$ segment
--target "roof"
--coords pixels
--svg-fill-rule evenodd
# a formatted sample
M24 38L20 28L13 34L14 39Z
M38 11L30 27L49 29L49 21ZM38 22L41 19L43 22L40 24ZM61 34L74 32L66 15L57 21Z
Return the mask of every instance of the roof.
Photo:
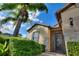
M58 23L54 25L53 28L55 28L59 27L59 24Z
M37 25L44 26L44 27L53 28L53 27L43 24L34 24L32 27L27 30L28 32L34 27Z
M56 13L56 17L59 24L60 26L61 20L60 22L61 17L61 13L65 11L69 8L75 4L76 3L70 3L68 4L63 8L62 9L57 11Z

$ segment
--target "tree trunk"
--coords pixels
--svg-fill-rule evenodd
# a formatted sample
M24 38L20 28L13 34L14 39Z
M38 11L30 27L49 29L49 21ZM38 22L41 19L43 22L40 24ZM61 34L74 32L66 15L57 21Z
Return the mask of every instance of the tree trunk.
M19 17L22 17L20 18L19 18L16 26L14 31L13 36L17 36L19 33L19 32L21 25L22 21L23 23L24 17L25 16L29 15L27 14L29 13L26 13L25 3L24 5L21 9L19 13ZM27 17L26 18L27 20Z
M18 36L21 25L22 21L22 19L19 19L17 22L17 24L14 31L13 36Z

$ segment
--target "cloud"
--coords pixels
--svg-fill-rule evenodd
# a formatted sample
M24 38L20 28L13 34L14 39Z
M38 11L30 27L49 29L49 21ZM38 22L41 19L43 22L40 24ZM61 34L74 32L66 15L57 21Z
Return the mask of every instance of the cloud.
M40 14L41 13L37 10L38 11L34 12L29 11L29 18L31 21L38 22L42 23L44 21L41 21L41 20L37 18Z
M2 24L2 28L0 30L1 31L4 33L11 33L12 34L15 28L13 25L14 23L11 21L9 21L9 22L3 25Z
M4 19L6 18L4 16L0 16L0 22L3 18Z
M8 15L9 11L1 11L0 14L0 16L6 17Z
M44 22L36 18L35 17L32 21L42 23Z
M40 13L37 9L35 16L36 17L40 15Z
M21 27L26 27L31 23L23 23L22 22Z
M1 20L7 17L12 17L14 15L10 14L12 11L7 10L5 11L1 11L0 14L0 20Z
M25 24L21 24L21 27L25 27Z
M13 26L14 22L12 21L7 22L9 23L4 24L1 26L0 27L0 31L2 31L4 33L13 33L13 32L15 28L15 26ZM3 18L4 19L7 17L11 17L13 16L9 13L13 11L5 10L7 11L1 11L0 14L0 22Z
M33 20L35 18L38 16L39 16L40 12L38 10L35 12L28 11L29 15L29 19Z

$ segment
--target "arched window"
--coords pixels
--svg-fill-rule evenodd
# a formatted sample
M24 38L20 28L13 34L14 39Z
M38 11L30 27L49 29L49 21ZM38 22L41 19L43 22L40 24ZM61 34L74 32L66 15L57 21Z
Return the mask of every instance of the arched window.
M37 31L38 32L33 32L32 39L36 41L39 41L39 32Z
M73 28L74 23L73 25L73 18L69 18L71 28L72 26Z

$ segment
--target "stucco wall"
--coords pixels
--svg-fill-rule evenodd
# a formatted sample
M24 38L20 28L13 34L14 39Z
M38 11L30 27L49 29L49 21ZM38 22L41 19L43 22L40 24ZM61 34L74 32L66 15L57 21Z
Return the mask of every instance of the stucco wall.
M38 31L40 32L39 39L39 43L42 44L46 45L46 50L48 50L48 38L49 40L48 33L48 27L46 27L39 25L37 25L29 32L28 37L28 38L32 40L32 36L33 32Z
M79 40L79 7L76 7L75 5L73 6L67 10L62 13L61 12L62 23L62 27L64 35L65 40L69 40L72 41L70 40L74 41L72 40L76 41ZM69 18L72 17L73 18L73 22L74 24L72 28L70 25L70 23Z

